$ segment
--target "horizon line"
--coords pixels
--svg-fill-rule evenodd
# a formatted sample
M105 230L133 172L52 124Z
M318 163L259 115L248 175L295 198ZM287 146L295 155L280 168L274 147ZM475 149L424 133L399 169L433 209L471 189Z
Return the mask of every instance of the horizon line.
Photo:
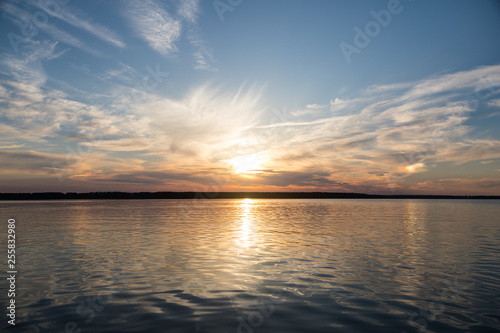
M476 195L420 194L375 194L351 192L287 192L237 191L214 191L210 192L180 191L133 192L113 191L96 191L94 192L0 192L0 200L64 200L123 199L127 200L134 199L193 199L193 200L206 199L309 199L410 199L500 199L500 195Z

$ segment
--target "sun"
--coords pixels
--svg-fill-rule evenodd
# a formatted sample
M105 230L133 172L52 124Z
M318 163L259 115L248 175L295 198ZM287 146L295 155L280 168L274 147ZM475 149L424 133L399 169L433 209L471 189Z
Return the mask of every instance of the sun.
M426 171L424 169L425 165L422 163L416 163L405 167L404 170L408 173L414 173L422 171Z
M405 171L409 172L413 172L415 168L415 167L414 165L410 165L405 167Z
M258 153L254 154L251 154L240 156L226 160L231 164L233 168L236 173L257 173L261 165L261 161Z

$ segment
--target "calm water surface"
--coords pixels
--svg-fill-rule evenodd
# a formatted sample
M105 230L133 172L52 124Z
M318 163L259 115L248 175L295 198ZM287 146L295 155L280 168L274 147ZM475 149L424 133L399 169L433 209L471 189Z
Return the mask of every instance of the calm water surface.
M496 332L500 329L500 201L472 200L246 200L176 200L0 202L2 220L1 243L5 249L7 218L15 218L17 226L17 326L10 328L4 313L0 330L18 332L161 332ZM7 285L4 281L0 287L2 306L7 303Z

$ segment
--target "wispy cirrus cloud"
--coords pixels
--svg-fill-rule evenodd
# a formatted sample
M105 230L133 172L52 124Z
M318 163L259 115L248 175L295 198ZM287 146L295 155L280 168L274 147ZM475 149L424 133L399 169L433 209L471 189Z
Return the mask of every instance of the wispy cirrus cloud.
M182 0L177 2L174 8L172 2L168 11L164 3L153 0L135 1L127 3L127 9L122 12L138 35L147 42L150 47L164 56L176 53L178 49L177 43L181 40L183 33L195 51L191 51L195 61L194 68L200 70L215 71L213 51L203 38L197 23L200 10L199 7L199 0Z
M32 13L28 10L34 10L39 4L35 2L17 3L11 1L2 4L2 8L10 20L19 27L20 31L22 31L31 25L31 29L29 34L38 33L38 29L44 32L55 41L64 43L80 50L98 57L104 57L103 53L98 50L91 47L86 44L80 39L69 33L60 29L48 21L35 28L31 22ZM32 48L37 46L40 42L32 38L28 34L23 40L22 47L27 48L26 52L30 53ZM41 43L53 42L42 39ZM75 23L79 21L75 18ZM59 15L58 13L54 13L55 15Z
M305 107L308 109L322 109L328 107L328 105L314 104L309 104Z
M494 99L496 100L492 100L488 102L488 106L494 108L500 108L500 99Z
M180 16L190 23L195 24L199 13L199 0L181 0L180 4L178 8L178 12Z
M258 104L262 95L262 89L251 87L226 94L206 84L194 89L181 99L171 99L155 95L151 92L144 92L146 98L132 101L126 113L116 113L113 107L98 106L88 102L76 101L63 92L46 86L46 76L41 62L55 56L58 52L55 44L46 44L28 57L7 57L2 60L2 71L7 77L0 83L0 115L3 120L1 124L0 147L5 154L0 157L12 156L21 161L34 161L31 167L22 168L8 167L9 174L16 174L20 177L30 177L46 184L45 179L50 178L58 183L56 176L62 172L69 183L75 184L83 182L110 183L123 177L119 175L128 174L134 169L152 173L157 172L194 172L203 164L210 165L229 155L220 156L229 141L236 139L247 126L257 123L259 114ZM131 70L129 66L123 65L114 71L103 73L103 80L112 80ZM120 86L119 94L130 94L133 89L126 86ZM50 167L50 158L58 167ZM40 165L42 155L47 157ZM52 153L43 155L45 150ZM54 189L59 188L55 183Z
M95 49L90 47L83 42L79 39L54 26L47 24L41 29L54 38L53 39L64 43L79 49L85 52L93 55L99 57L103 57L103 53Z
M59 6L58 9L50 12L51 15L77 28L81 29L94 36L108 43L120 48L124 48L126 45L117 34L107 27L101 24L94 22L84 13L80 10L74 7L68 8L68 6ZM32 1L31 4L42 10L46 10L39 1Z
M197 19L199 12L199 0L182 0L179 6L179 14L187 23L187 37L189 42L195 49L192 54L195 59L195 69L209 71L215 71L218 69L213 65L214 61L213 51L204 40L201 32L197 24Z
M211 49L201 37L199 32L195 32L198 30L196 28L192 28L190 34L188 38L192 46L196 48L193 54L196 63L194 68L200 70L213 71L217 71L217 68L213 66L214 59L213 54Z
M446 193L446 187L459 194L470 183L450 172L445 181L424 182L416 180L418 175L431 172L438 164L463 165L475 161L500 161L500 141L493 138L471 138L472 127L465 125L474 116L476 104L463 102L470 95L480 90L483 106L500 99L495 92L500 78L500 66L472 69L464 73L446 74L456 85L444 84L442 77L437 76L416 82L379 88L375 85L351 98L333 99L331 105L310 104L298 110L290 110L289 115L270 122L262 102L265 89L254 86L226 93L207 84L192 89L181 98L174 99L146 92L144 98L132 101L125 113L116 113L113 105L99 105L73 100L61 91L46 90L43 68L37 65L36 59L47 59L57 55L57 45L46 44L33 59L4 59L3 64L11 74L0 86L3 123L0 147L17 161L31 161L37 172L9 167L9 174L30 174L44 184L47 177L55 179L54 169L46 166L51 157L60 166L56 171L64 172L68 186L108 188L127 190L161 189L166 186L179 190L187 190L232 175L224 184L224 190L250 189L271 190L308 190L374 192L389 192L391 187L406 193ZM241 156L254 156L258 163L247 173L237 173L229 161ZM495 193L498 189L496 179L479 179L474 193ZM113 80L134 70L125 65L101 74L103 80ZM131 94L133 89L126 86L113 86L108 97ZM77 146L90 153L78 158L70 155L71 164L66 163L69 145L75 152Z
M140 1L133 1L127 2L127 8L124 12L125 17L129 20L132 26L138 35L148 42L151 48L163 55L167 55L178 50L175 42L180 38L182 29L181 21L173 16L158 3L152 0Z
M372 190L383 191L388 189L388 184L396 179L397 184L391 186L403 188L406 177L431 170L433 164L450 162L460 164L487 159L500 159L500 141L493 138L476 139L468 137L472 129L465 123L473 117L478 104L498 98L500 83L500 66L490 66L430 78L416 82L377 87L373 86L352 99L333 99L331 107L331 115L292 112L294 119L266 125L258 125L252 129L264 132L273 130L273 136L262 135L266 155L271 156L263 167L275 175L281 172L299 172L306 169L329 173L328 180L340 180L353 186L369 186ZM253 176L257 180L264 177L264 173Z

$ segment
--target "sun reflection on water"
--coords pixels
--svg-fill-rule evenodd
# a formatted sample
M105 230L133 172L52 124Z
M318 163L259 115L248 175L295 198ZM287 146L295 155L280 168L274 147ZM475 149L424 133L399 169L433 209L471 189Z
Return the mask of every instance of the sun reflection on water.
M239 235L238 244L246 248L249 247L255 243L253 229L252 231L253 223L253 218L252 209L254 203L252 199L247 198L241 201L240 207L242 212L241 213L241 218L239 230Z

